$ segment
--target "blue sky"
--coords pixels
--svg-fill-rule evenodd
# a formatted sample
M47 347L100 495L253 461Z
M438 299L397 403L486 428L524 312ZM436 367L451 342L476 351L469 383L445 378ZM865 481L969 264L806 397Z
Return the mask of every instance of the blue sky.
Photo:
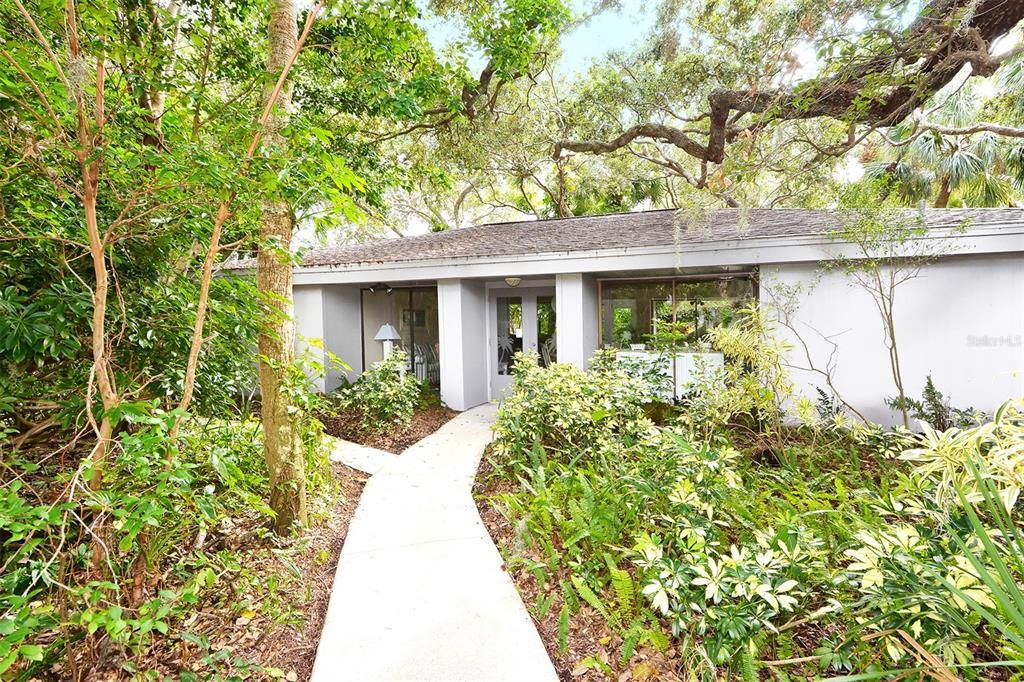
M590 63L611 51L629 48L641 42L652 30L655 16L651 3L640 0L623 0L621 8L600 13L563 36L561 41L563 54L560 65L566 74L578 74L585 71ZM576 0L571 4L575 13L582 13L589 3Z

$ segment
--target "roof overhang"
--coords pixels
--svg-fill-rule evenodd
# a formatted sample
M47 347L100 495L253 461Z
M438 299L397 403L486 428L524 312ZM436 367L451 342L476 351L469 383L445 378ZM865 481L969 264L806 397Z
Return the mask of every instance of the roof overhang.
M487 279L508 276L540 276L571 272L596 273L613 271L682 270L822 261L842 257L856 257L855 247L834 240L824 235L793 237L749 238L712 242L687 243L677 246L623 248L477 257L462 257L422 260L366 262L325 266L304 266L296 268L294 278L295 285L342 284L359 284L382 281L391 283L443 279ZM946 230L932 230L920 240L950 240L948 255L962 255L1024 252L1024 223L990 224L953 234Z

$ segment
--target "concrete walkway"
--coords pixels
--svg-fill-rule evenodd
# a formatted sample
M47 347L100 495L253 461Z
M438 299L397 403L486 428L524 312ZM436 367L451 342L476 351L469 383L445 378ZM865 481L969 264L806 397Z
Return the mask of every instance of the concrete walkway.
M312 675L313 682L426 680L507 681L557 681L556 674L530 618L502 564L502 560L479 517L470 491L483 449L490 440L495 407L485 405L459 415L436 432L380 466L365 487L342 551ZM357 454L379 464L381 459L361 452Z
M398 460L398 454L362 445L333 437L335 444L330 457L332 461L340 462L365 473L374 474Z

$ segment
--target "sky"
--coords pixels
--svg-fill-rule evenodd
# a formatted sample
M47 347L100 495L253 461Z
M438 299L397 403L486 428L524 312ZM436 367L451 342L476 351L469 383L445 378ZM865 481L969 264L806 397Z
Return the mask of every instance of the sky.
M654 28L655 14L650 3L639 0L623 0L619 9L601 12L562 37L561 43L563 53L559 64L566 75L578 75L584 73L591 63L611 51L629 49L642 41ZM590 3L575 0L572 4L574 13L581 14Z
M560 72L566 76L581 76L592 63L610 51L627 49L641 42L652 29L656 17L650 2L639 0L621 0L620 7L601 12L561 36L562 55L559 61ZM434 17L423 21L429 39L438 51L466 34L465 30L455 22L441 20ZM594 4L594 0L570 0L569 4L574 16L584 16ZM483 66L483 58L478 55L469 61L471 68L477 69Z

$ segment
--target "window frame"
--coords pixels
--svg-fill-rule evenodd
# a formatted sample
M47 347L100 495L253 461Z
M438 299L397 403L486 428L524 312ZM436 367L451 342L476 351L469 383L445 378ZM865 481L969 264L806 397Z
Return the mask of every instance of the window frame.
M604 325L606 292L606 285L627 284L631 283L670 284L673 313L673 326L676 322L676 305L680 299L676 294L677 283L694 284L742 279L749 280L751 285L751 299L756 306L760 304L759 268L753 268L734 272L718 273L704 273L683 275L617 276L597 279L598 344L599 350L609 347L620 350L614 338L611 344L606 343ZM648 335L653 334L654 311L652 309L652 329L647 331ZM651 299L652 308L656 299Z

